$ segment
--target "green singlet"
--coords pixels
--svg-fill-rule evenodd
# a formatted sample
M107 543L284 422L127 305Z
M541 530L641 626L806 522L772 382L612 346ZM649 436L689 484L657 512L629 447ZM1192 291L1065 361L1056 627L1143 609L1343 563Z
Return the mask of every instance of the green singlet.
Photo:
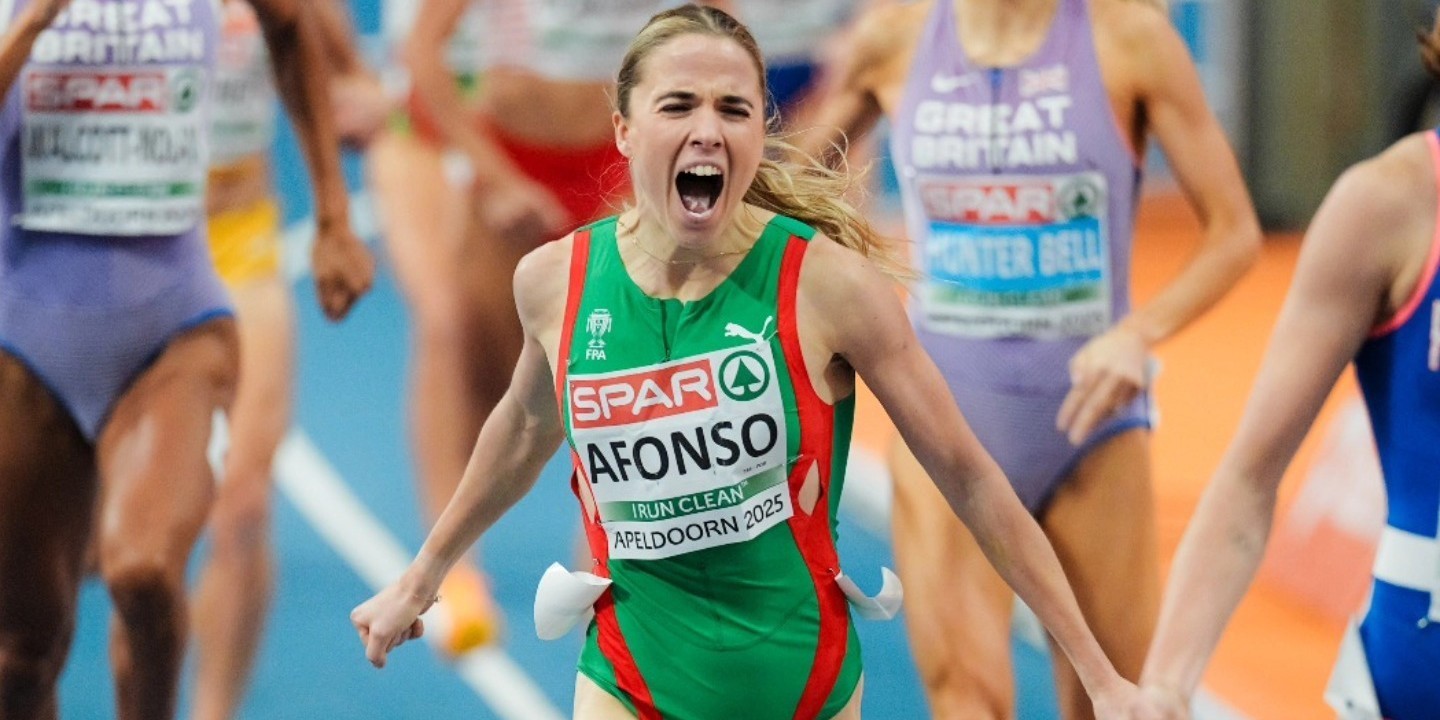
M709 296L690 302L648 297L629 276L617 247L615 217L576 232L557 386L575 463L576 490L586 484L599 510L598 522L587 516L587 533L599 573L614 582L597 602L578 669L645 719L776 718L831 718L850 701L862 673L860 651L844 595L836 584L835 525L853 421L853 395L831 406L817 395L804 368L796 329L795 298L801 261L814 229L794 219L776 216L733 272Z

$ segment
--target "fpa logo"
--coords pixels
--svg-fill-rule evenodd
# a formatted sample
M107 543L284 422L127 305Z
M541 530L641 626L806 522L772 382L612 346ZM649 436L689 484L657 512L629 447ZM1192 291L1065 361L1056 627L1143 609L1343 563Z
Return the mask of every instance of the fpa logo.
M727 357L720 365L719 376L721 389L731 399L742 402L751 401L761 396L768 388L771 379L769 368L757 353L746 350L737 352Z
M592 311L586 322L586 330L591 336L586 349L586 360L607 360L605 350L606 343L602 338L611 331L613 326L613 318L608 309L602 308Z

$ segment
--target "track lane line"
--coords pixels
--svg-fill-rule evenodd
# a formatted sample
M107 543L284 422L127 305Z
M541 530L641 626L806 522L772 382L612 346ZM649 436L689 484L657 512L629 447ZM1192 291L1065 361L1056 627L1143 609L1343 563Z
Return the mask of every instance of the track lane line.
M372 590L379 590L401 575L412 557L382 523L361 502L307 435L298 427L291 430L277 451L274 465L277 488L323 538ZM502 720L561 720L564 716L519 665L497 646L466 653L451 664L459 676ZM441 610L433 610L424 617L442 626L448 622ZM443 633L432 630L423 638L433 646Z

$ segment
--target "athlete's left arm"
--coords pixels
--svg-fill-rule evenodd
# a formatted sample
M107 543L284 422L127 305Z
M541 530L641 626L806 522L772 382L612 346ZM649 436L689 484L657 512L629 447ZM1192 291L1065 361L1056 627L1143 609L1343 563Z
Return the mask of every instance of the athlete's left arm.
M250 0L262 25L273 62L279 90L285 102L308 163L314 189L317 233L312 256L312 269L322 307L331 320L343 318L358 298L368 290L373 278L373 260L350 228L348 195L340 165L338 137L329 104L329 66L324 53L324 40L313 0Z
M1000 468L983 448L962 417L937 367L919 344L897 294L895 284L861 256L820 236L811 242L802 266L797 305L797 323L810 377L820 387L848 364L877 396L904 438L953 510L974 535L989 560L1016 593L1030 605L1071 660L1088 693L1100 708L1113 710L1099 713L1099 717L1119 717L1111 703L1126 702L1136 689L1117 674L1086 625L1056 555L1036 521L1022 505ZM824 358L819 368L808 358Z
M1162 13L1139 3L1095 1L1097 46L1111 93L1134 97L1134 114L1149 124L1135 133L1153 132L1162 147L1178 181L1200 221L1203 236L1199 248L1181 272L1152 299L1081 349L1071 361L1072 388L1057 418L1057 426L1078 445L1117 408L1129 403L1145 386L1148 351L1204 313L1238 282L1258 256L1261 238L1260 227L1237 162L1220 125L1205 100L1198 73L1183 41Z

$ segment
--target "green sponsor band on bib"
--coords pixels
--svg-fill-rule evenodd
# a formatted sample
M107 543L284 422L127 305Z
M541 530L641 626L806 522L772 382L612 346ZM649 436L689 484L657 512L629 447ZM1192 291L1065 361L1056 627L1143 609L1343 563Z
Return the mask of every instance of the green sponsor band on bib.
M666 519L739 506L772 488L785 483L786 479L784 468L775 467L730 486L675 497L642 501L613 501L598 504L600 514L604 522L640 522Z
M128 183L90 182L47 180L31 181L26 186L26 195L31 197L50 196L103 198L137 197L150 198L167 198L196 196L201 192L199 184L190 182Z
M936 284L933 298L938 301L956 304L991 307L1020 307L1053 305L1101 298L1103 288L1097 284L1060 290L993 292L951 287Z

